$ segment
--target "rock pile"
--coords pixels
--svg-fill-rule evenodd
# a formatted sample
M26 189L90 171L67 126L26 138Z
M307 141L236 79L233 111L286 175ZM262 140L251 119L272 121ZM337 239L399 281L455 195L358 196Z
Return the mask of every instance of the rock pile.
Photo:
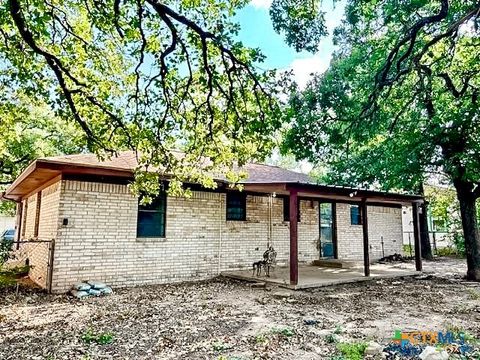
M73 296L79 299L82 299L91 296L98 296L109 295L113 292L111 288L105 284L101 282L94 281L88 280L90 281L75 284L70 291Z

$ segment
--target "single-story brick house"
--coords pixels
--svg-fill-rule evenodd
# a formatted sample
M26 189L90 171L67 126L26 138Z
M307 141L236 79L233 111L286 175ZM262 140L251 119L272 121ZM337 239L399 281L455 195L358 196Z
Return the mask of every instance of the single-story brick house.
M119 156L106 161L100 161L92 154L83 154L39 159L33 162L4 193L3 197L17 202L17 240L54 240L48 249L31 254L29 260L33 268L31 277L42 286L56 292L66 291L73 283L87 279L101 280L113 286L124 286L161 283L212 277L224 271L251 267L253 262L261 260L268 243L278 252L277 261L290 266L290 280L293 285L298 281L298 262L309 263L318 259L329 258L364 261L367 276L370 262L383 256L402 252L402 205L412 205L415 210L423 200L420 196L389 193L314 184L306 175L276 167L258 164L249 164L244 167L249 175L242 192L231 190L224 180L219 179L217 190L209 190L193 185L193 194L190 198L161 195L149 206L140 206L137 197L130 193L128 186L137 163L133 153L125 152Z

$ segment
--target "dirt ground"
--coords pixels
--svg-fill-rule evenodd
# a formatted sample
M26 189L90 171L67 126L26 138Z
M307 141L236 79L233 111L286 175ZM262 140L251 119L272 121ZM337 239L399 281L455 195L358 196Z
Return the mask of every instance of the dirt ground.
M211 281L116 290L111 296L78 301L67 295L48 295L36 292L0 293L0 359L278 359L341 359L336 343L374 340L385 346L390 342L395 330L462 330L480 339L480 284L464 282L461 276L466 270L462 260L443 259L425 264L425 269L442 277L422 275L416 278L377 280L355 284L338 285L307 291L292 291L275 287L255 288L248 284L219 278Z

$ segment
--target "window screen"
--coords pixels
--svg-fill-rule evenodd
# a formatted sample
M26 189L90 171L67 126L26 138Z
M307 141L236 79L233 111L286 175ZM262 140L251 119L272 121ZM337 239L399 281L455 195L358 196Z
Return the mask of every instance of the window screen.
M137 237L165 237L166 211L166 193L162 192L157 198L153 200L151 204L145 205L139 204L138 209L137 232Z
M357 205L351 205L350 209L351 221L351 225L361 225L362 222L361 217L360 207Z
M246 219L246 197L245 193L227 193L226 219L231 220L242 221Z

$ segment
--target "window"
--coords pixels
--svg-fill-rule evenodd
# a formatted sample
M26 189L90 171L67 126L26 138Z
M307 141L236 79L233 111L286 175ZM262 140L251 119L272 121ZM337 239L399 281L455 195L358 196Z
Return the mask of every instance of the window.
M226 215L226 219L229 220L242 221L246 220L246 197L245 193L235 193L227 193Z
M283 200L283 207L284 221L288 222L289 220L290 222L290 208L289 197L284 197ZM298 204L297 209L298 207L297 216L297 221L300 222L300 201L298 198Z
M151 204L145 205L139 204L138 208L137 231L137 237L141 238L156 237L165 237L166 211L166 194L163 190L156 199L153 200Z
M360 207L359 205L351 205L350 210L351 221L351 225L361 225L362 223Z

